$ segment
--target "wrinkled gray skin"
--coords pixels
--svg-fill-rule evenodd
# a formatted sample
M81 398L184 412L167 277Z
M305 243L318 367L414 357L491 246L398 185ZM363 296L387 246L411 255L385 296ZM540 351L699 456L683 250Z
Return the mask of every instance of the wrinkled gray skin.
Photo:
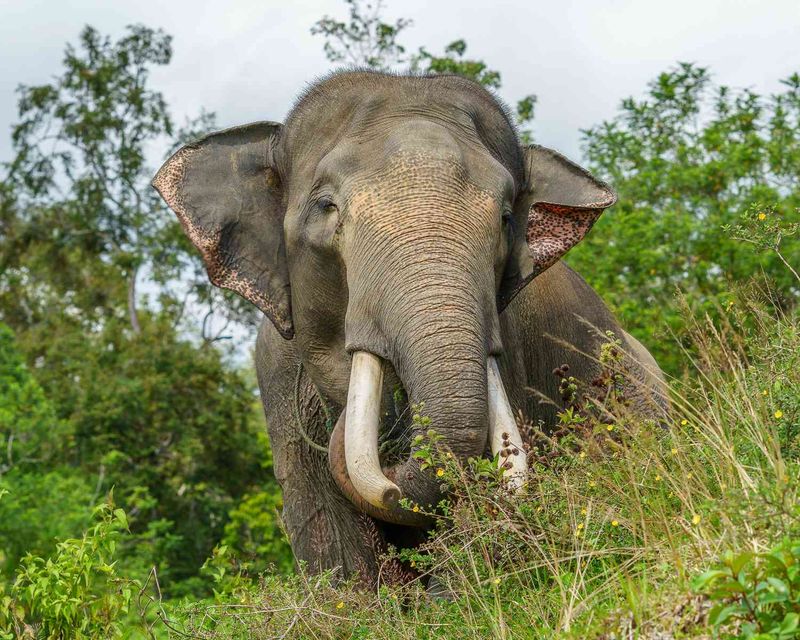
M454 76L402 77L366 72L345 72L316 83L296 104L285 124L259 123L220 132L181 150L166 163L154 181L206 261L212 282L239 292L266 312L256 346L256 364L273 452L276 476L283 490L283 517L295 556L317 571L336 567L372 580L377 572L376 556L383 540L409 545L419 540L418 528L388 524L367 515L345 496L330 471L328 456L308 443L309 439L327 448L331 417L335 421L346 403L352 351L364 349L383 358L385 369L383 432L399 421L410 428L406 406L393 407L392 392L402 386L413 404L421 402L435 429L460 460L487 453L487 355L497 355L512 408L531 419L553 424L555 406L541 402L526 386L558 403L556 367L568 362L574 376L589 381L598 371L592 359L602 341L590 326L622 336L625 349L651 372L632 366L643 384L631 384L630 393L643 414L655 415L665 403L651 391L661 389L657 365L640 344L625 334L596 293L558 258L581 238L614 196L608 187L554 152L535 146L521 148L505 110L481 86ZM436 480L420 470L407 448L389 474L408 499L426 506L440 498Z

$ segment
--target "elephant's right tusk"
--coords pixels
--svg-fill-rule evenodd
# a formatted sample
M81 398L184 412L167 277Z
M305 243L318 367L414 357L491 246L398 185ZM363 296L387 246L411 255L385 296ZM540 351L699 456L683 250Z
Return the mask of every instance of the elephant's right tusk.
M527 455L522 446L522 439L516 424L500 375L496 359L491 355L487 360L487 377L489 420L489 440L492 454L498 456L499 465L505 469L504 477L513 489L518 489L523 486L527 478Z
M378 446L378 433L380 417L380 404L383 381L383 372L381 359L370 352L356 351L353 355L346 410L346 425L344 441L346 468L354 489L368 502L381 509L392 509L401 498L401 490L383 474L380 466Z

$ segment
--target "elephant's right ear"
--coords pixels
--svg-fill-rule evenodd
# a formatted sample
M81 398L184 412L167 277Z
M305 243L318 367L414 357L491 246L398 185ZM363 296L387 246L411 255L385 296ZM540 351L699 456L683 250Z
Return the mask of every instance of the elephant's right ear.
M288 339L294 334L290 304L290 289L283 231L284 213L280 180L274 164L272 151L282 130L279 123L259 122L214 133L177 151L159 170L152 184L178 217L186 234L200 252L212 283L236 292L255 305L268 316L282 336Z
M616 202L616 195L608 185L592 176L589 172L553 150L537 145L525 147L526 184L517 197L514 208L515 227L517 231L497 298L498 310L502 311L527 284L557 261L586 235L603 211Z

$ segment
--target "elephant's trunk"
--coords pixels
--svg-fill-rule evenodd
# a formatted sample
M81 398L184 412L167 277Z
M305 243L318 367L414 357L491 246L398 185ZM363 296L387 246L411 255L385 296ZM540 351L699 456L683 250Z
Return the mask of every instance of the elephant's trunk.
M375 342L379 356L367 349L354 350L347 405L332 443L331 466L345 493L363 510L379 518L402 524L420 524L420 513L401 509L396 503L401 496L424 511L436 505L443 496L434 469L423 470L413 453L420 445L414 442L418 435L425 441L429 428L441 437L440 443L461 461L482 455L488 446L509 469L516 487L521 484L525 470L525 457L517 429L487 336L493 334L496 312L490 307L490 312L465 281L414 295L409 292L396 302L401 322L391 339ZM412 425L412 455L393 467L381 469L378 454L378 439L384 360L389 360L419 413L431 421L415 420ZM344 456L336 454L335 447L343 445ZM398 283L396 290L403 292L404 287Z

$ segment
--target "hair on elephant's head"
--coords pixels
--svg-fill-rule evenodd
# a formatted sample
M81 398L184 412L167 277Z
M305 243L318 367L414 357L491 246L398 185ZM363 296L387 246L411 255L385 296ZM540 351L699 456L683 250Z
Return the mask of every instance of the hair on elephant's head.
M160 170L153 182L199 250L214 284L236 291L262 310L285 339L295 339L306 369L323 395L345 408L331 440L330 460L334 475L350 499L367 511L388 521L411 522L417 517L395 506L401 494L422 505L436 502L439 485L408 455L382 470L378 461L378 426L395 390L401 386L412 403L424 403L424 412L451 451L461 459L483 454L498 414L509 415L504 391L492 386L493 357L503 352L498 315L520 290L579 241L615 197L611 189L557 153L536 145L521 147L506 110L480 85L456 76L408 77L358 71L337 73L312 86L295 105L284 124L261 122L221 131L180 149Z

